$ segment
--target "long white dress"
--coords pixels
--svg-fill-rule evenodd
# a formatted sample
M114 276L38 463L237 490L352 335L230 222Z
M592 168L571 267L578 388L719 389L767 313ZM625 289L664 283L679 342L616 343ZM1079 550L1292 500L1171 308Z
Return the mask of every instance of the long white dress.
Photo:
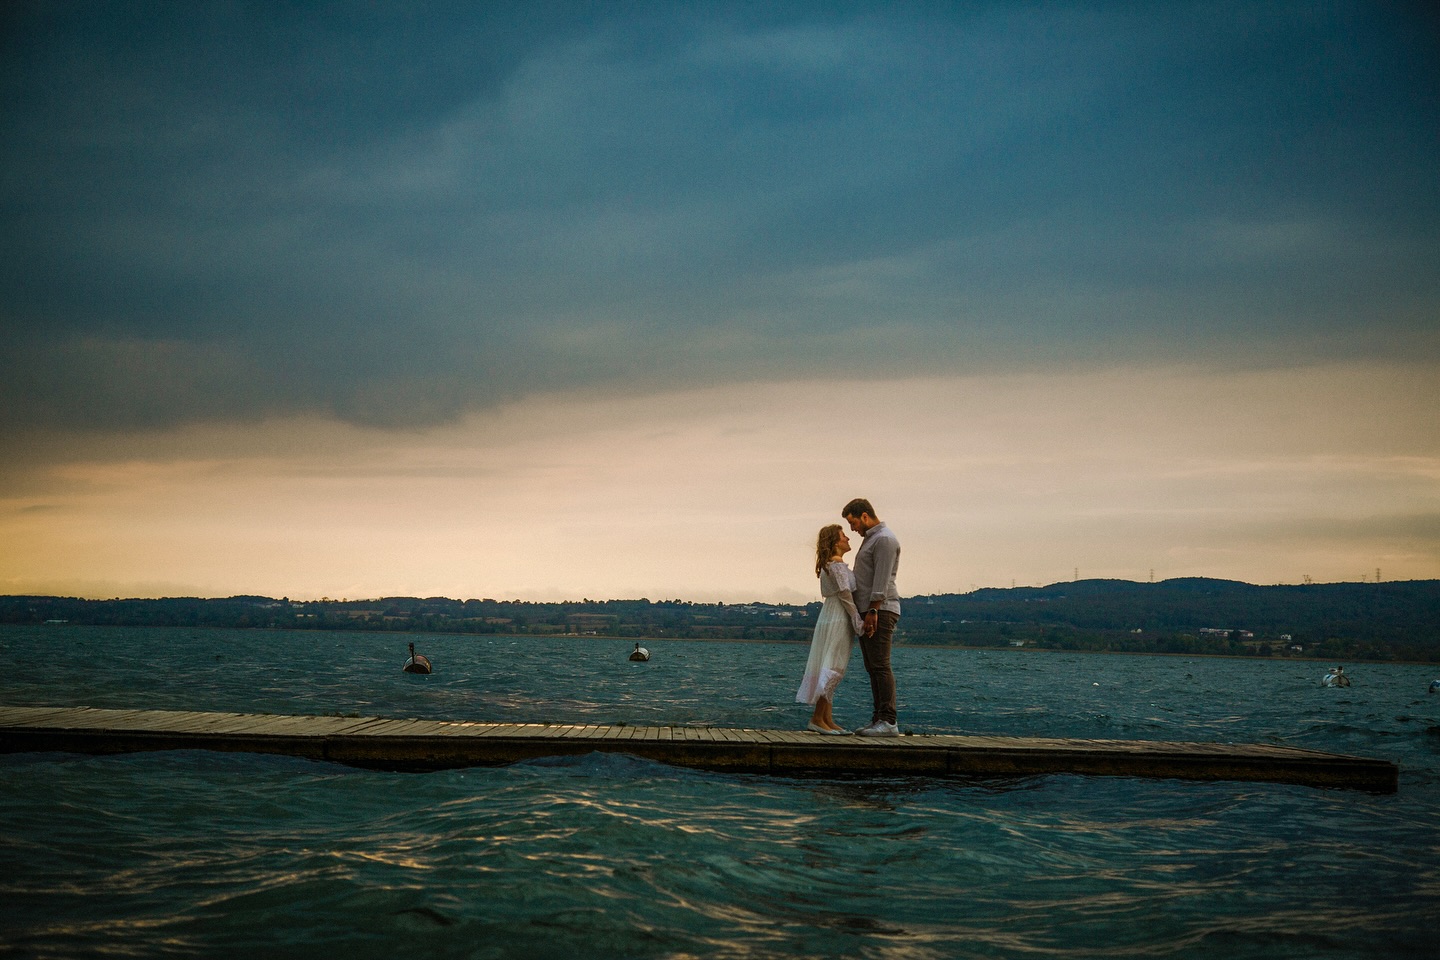
M822 568L820 579L821 590L824 600L814 630L809 656L796 697L796 702L812 705L821 697L832 699L837 686L845 674L859 628L859 615L853 600L855 581L853 573L843 561L834 561Z

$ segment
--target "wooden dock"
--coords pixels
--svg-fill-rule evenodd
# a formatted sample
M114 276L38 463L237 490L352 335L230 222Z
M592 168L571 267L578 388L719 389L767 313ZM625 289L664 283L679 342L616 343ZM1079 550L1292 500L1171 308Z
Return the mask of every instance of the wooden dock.
M0 752L53 751L101 754L188 749L277 754L383 769L420 771L505 764L542 757L616 751L671 765L718 771L788 776L871 777L903 776L1003 778L1055 774L1269 782L1392 793L1398 789L1398 767L1390 762L1273 745L1066 739L952 735L910 735L893 738L838 737L798 731L687 726L525 724L324 716L297 716L66 707L0 707Z

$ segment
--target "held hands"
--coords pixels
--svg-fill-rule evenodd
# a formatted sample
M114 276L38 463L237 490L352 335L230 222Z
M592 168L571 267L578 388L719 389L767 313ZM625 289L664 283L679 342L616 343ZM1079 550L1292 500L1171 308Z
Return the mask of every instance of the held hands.
M874 637L878 626L878 610L871 609L866 611L863 620L863 628L861 631L861 635L867 638Z

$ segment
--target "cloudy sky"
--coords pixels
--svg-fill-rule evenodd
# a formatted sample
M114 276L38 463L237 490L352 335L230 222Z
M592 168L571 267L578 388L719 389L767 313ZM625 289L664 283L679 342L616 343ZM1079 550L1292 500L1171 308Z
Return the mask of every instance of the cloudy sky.
M1262 583L1440 577L1440 22L1419 2L994 2L917 3L6 4L0 25L0 594L567 597L809 600L814 533L852 496L869 496L904 545L900 590L909 595L1093 577L1215 576Z

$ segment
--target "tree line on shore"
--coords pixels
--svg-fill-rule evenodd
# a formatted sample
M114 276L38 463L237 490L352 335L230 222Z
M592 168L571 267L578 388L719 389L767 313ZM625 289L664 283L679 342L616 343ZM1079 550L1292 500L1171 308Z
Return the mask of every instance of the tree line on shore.
M1440 662L1440 580L1264 586L1195 577L1147 584L1115 580L1092 580L905 598L897 643L1118 652ZM783 641L808 641L820 604L729 604L647 599L541 603L512 600L402 597L297 601L256 596L94 600L62 597L0 596L0 623L388 631L513 635Z

